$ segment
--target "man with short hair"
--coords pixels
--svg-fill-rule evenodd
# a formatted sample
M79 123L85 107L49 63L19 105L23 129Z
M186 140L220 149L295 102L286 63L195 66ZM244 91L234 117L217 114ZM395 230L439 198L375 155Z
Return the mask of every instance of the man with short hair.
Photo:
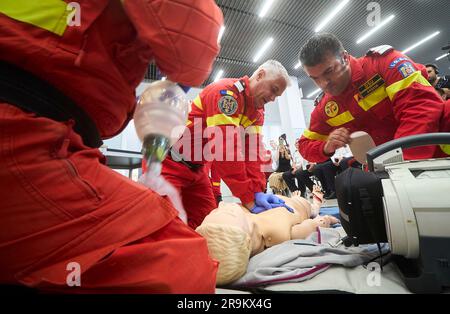
M301 49L299 58L306 73L324 93L316 99L317 105L311 116L310 127L304 133L300 141L300 152L305 159L314 162L323 162L332 156L336 149L344 146L350 142L350 133L357 131L365 131L370 134L377 146L393 139L416 134L439 132L439 121L443 113L444 103L427 80L427 74L424 66L416 63L408 57L386 45L370 49L364 57L357 59L349 55L338 38L331 34L324 33L313 36ZM419 159L430 158L441 153L436 146L427 146L423 147L404 149L405 159Z
M254 150L265 150L260 137L264 118L264 105L282 94L290 83L290 79L286 70L278 61L270 60L260 66L250 77L246 76L237 79L227 78L221 80L208 86L193 100L190 111L186 130L182 137L174 146L171 153L163 163L162 175L180 191L184 207L188 215L188 224L194 229L201 224L205 216L217 206L208 176L203 165L213 160L220 177L230 189L234 196L239 197L245 207L254 212L262 211L270 208L269 203L282 201L273 195L261 194L266 188L266 177L261 171L261 154ZM245 131L245 140L241 143L241 134L239 130ZM256 147L250 147L249 143L254 143ZM267 207L261 208L262 201ZM255 158L249 158L253 152Z
M428 80L437 90L440 89L450 89L450 76L445 75L441 77L437 75L439 75L440 74L439 69L436 64L435 64L430 63L425 65L427 70L428 76Z

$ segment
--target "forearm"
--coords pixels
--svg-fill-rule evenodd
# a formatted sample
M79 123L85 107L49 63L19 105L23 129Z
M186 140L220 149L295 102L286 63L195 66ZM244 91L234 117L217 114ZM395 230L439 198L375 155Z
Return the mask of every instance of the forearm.
M291 239L304 239L311 235L316 230L319 225L318 221L314 219L307 219L302 222L302 223L294 225L291 230Z
M326 155L325 155L323 151L324 147L326 143L325 141L313 140L305 138L307 137L302 137L299 143L300 153L305 159L311 162L316 162L318 163L326 161L330 157Z

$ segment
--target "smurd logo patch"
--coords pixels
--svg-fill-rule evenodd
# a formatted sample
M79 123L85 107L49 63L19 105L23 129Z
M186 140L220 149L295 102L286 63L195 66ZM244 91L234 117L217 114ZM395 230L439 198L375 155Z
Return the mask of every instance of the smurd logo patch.
M224 96L219 99L218 106L219 110L226 115L232 115L235 113L236 113L238 105L236 100L234 97L227 95L225 96Z
M327 103L325 107L325 112L328 117L332 118L336 116L339 110L339 107L337 103L333 101L331 101Z

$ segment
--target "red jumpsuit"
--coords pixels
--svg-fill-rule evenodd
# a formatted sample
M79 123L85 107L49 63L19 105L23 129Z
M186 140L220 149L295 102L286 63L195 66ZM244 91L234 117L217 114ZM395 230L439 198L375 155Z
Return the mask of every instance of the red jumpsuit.
M261 133L263 121L263 110L256 110L247 77L239 79L223 79L206 87L192 102L186 132L173 148L182 155L184 160L200 166L196 169L190 169L184 164L169 157L163 162L162 174L180 191L184 207L188 215L188 224L195 229L209 212L217 207L208 175L207 168L201 165L214 160L219 175L234 195L244 203L254 201L254 192L262 192L265 188L265 177L261 170L261 155L260 151L263 147L261 140ZM238 132L244 130L245 134Z
M73 121L59 122L18 109L12 102L0 101L0 257L0 284L18 284L67 292L74 291L181 293L214 293L217 263L208 256L206 241L177 219L177 212L167 200L105 166L105 159L98 149L87 146L73 129ZM56 0L46 2L30 0L19 8L8 1L0 1L0 61L20 67L52 85L74 101L94 122L103 138L114 136L126 126L134 111L136 87L142 79L149 63L154 59L161 70L172 80L191 86L199 84L207 77L218 51L217 36L224 17L213 0L177 0L141 1L78 0L81 22L78 26L67 26L67 2ZM73 269L67 267L72 262L79 263L81 287L69 288L65 281Z
M304 133L299 143L299 151L304 158L311 162L322 162L330 158L322 152L328 136L334 129L343 127L348 128L350 132L365 131L370 134L377 146L393 139L416 134L438 132L440 128L440 120L443 114L443 102L433 88L428 82L426 68L422 65L415 63L404 55L388 46L380 46L369 51L366 56L359 59L350 58L350 63L352 74L351 81L345 91L336 97L326 94L322 96L311 116L310 127ZM404 155L406 159L419 159L430 158L438 154L436 145L416 148L406 149Z
M221 187L221 179L217 169L217 165L213 162L206 165L204 165L209 167L209 174L212 188L213 194L216 200L216 201L217 206L222 198Z

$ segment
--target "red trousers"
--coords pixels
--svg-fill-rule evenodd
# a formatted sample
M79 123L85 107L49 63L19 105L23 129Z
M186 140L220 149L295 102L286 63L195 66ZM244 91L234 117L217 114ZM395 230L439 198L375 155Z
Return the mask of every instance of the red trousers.
M168 156L163 163L162 171L162 175L179 191L182 198L183 205L188 217L188 224L193 230L201 224L203 220L211 211L217 207L208 173L208 167L203 166L195 170L189 169L186 165L174 161Z
M19 284L53 290L91 292L174 293L214 293L217 263L209 257L205 240L178 219L176 211L167 200L103 165L104 156L97 150L83 145L81 137L72 130L72 122L62 123L29 114L4 103L0 104L0 284ZM71 270L67 265L74 262L81 266L80 287L73 288L65 283Z

